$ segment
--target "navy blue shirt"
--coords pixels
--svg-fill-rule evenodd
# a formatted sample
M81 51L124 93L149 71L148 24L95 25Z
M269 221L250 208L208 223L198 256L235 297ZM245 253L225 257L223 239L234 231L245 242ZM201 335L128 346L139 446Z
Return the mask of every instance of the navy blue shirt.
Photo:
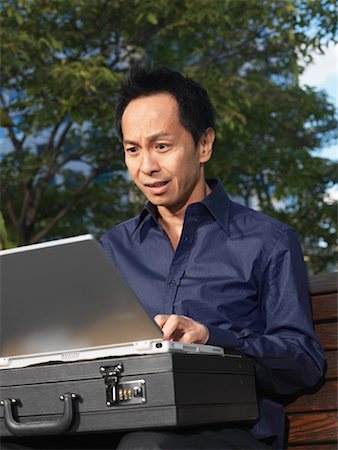
M301 249L295 232L288 226L270 217L242 206L230 200L219 181L209 182L212 191L203 201L189 205L186 210L181 238L175 252L168 237L159 224L157 209L149 202L140 215L116 226L106 233L101 241L106 252L151 315L162 314L175 314L188 316L209 328L209 343L240 352L255 358L257 383L260 394L260 417L250 430L256 438L277 437L276 445L281 447L284 430L284 414L283 407L269 398L271 394L292 394L298 390L315 384L322 376L325 359L312 325L307 277Z

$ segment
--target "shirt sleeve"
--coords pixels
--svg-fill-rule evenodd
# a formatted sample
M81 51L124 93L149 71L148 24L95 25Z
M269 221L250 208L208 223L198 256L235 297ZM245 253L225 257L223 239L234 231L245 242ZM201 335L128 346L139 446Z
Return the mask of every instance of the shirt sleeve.
M258 295L262 314L265 321L265 329L263 334L257 334L248 329L243 329L237 333L231 330L223 330L213 326L209 327L209 344L218 345L235 350L252 357L256 360L256 371L258 386L262 389L271 391L280 394L291 394L301 389L315 385L323 375L325 360L324 354L314 331L309 296L308 281L302 253L296 234L292 229L287 229L276 243L267 258L262 271L261 282Z

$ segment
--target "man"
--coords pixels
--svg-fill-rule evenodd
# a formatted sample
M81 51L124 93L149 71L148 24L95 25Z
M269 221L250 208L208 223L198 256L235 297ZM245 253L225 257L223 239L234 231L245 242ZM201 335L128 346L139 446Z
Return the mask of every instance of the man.
M207 343L238 351L255 359L259 402L259 419L253 424L226 424L172 431L128 433L121 441L118 448L142 449L161 448L252 448L283 447L284 417L283 407L272 400L273 395L291 394L302 388L314 385L323 376L324 356L313 330L308 294L307 278L300 246L293 230L276 220L230 201L219 181L205 181L204 166L211 157L215 138L214 112L207 94L199 84L177 72L165 69L137 72L125 80L121 88L116 115L117 128L123 143L126 166L134 182L149 200L140 215L115 227L103 236L101 245L163 331L165 338L184 342Z

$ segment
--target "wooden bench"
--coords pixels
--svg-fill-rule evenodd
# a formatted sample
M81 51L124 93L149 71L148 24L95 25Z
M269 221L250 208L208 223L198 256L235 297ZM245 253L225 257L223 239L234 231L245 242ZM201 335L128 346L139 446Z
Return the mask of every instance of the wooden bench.
M315 390L311 395L306 394L301 396L287 407L287 413L289 421L289 434L288 449L293 450L338 450L337 379L338 375L337 352L337 343L338 339L337 332L337 273L330 274L321 274L310 278L310 285L312 306L315 328L326 354L327 362L327 370L322 385Z

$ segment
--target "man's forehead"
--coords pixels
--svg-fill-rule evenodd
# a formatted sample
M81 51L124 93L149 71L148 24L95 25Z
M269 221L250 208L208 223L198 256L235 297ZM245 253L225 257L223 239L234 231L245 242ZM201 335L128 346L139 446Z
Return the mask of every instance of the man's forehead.
M165 131L159 131L161 132L154 133L147 136L146 135L147 140L152 141L154 141L163 138L169 138L169 139L174 137L173 133ZM134 143L133 140L129 139L128 140L128 136L125 140L124 138L122 142L126 144Z
M168 137L176 130L181 127L178 106L175 98L167 94L158 94L151 96L138 98L129 103L122 116L121 124L122 132L124 140L133 140L135 136L141 135L150 139L158 138L159 136Z

